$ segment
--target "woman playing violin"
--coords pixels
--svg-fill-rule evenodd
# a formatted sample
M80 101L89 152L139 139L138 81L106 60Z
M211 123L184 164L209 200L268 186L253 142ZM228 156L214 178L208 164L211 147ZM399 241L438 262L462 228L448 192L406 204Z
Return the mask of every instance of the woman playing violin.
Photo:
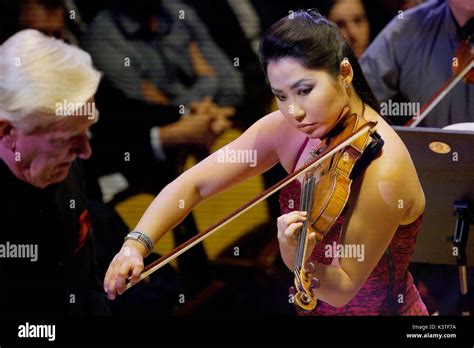
M269 169L279 162L290 173L305 165L331 129L349 115L357 114L367 121L377 121L375 129L384 141L383 147L354 179L345 209L320 243L316 243L316 233L310 233L308 240L309 260L315 263L311 273L319 280L318 288L311 289L318 301L316 308L308 313L318 315L427 315L426 309L408 271L409 260L413 252L425 205L424 195L409 153L400 138L378 113L376 103L353 53L337 27L313 10L300 10L276 22L265 34L260 44L260 61L267 75L271 89L277 99L279 110L264 116L228 146L228 150L256 150L257 158L256 165L251 166L247 163L221 163L216 152L185 172L164 188L149 207L135 229L155 242L181 221L199 203ZM280 201L283 215L277 221L279 246L284 263L293 271L296 246L296 236L306 218L306 213L297 209L301 188L298 180L281 190ZM128 239L110 265L104 281L104 288L111 300L124 291L127 278L137 281L144 268L143 259L149 251L144 242ZM337 250L357 250L364 252L357 255L333 252ZM179 202L185 201L185 209L180 208Z

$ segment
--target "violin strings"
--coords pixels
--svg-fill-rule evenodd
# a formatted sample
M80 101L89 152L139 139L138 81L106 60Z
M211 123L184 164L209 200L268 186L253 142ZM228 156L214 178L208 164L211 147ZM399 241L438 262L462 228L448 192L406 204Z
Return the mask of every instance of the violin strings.
M302 228L298 233L297 246L295 257L295 261L294 265L298 271L299 266L300 254L301 234L303 228L304 230L304 223ZM304 210L305 208L305 203L306 183L306 178L304 178L301 192L300 205L300 210Z
M306 224L310 223L310 215L309 211L313 210L312 209L313 198L314 194L315 182L316 178L312 175L311 178L308 184L308 212ZM308 236L307 230L306 230L303 248L303 259L307 247L307 243L306 239Z
M295 260L294 264L295 270L299 272L299 269L301 265L301 243L302 239L301 237L305 226L304 222L303 225L301 229L298 234L297 247L295 256ZM300 203L300 210L303 211L307 211L306 205L307 193L307 182L306 175L303 179L301 194Z
M304 254L306 236L307 228L307 221L305 221L300 231L298 236L297 251L297 262L295 263L301 271ZM308 212L310 199L312 195L311 188L311 179L307 179L305 178L303 182L303 186L301 204L300 210Z
M316 179L314 172L309 179L305 176L303 180L301 193L300 204L300 211L307 211L307 219L310 216L309 211L311 209L314 190ZM302 268L304 260L303 261L306 247L307 232L308 224L308 220L306 220L298 233L297 242L297 246L295 255L294 270L295 272L299 272ZM318 171L318 177L320 177L320 171Z
M305 248L307 231L308 224L308 220L306 220L303 225L303 228L301 232L302 232L300 238L301 242L300 243L300 258L299 256L300 269L304 268L303 267L304 252ZM307 219L309 215L310 203L310 202L313 192L311 192L311 185L312 175L310 179L306 181L305 200L305 207L304 211L308 212L307 213Z

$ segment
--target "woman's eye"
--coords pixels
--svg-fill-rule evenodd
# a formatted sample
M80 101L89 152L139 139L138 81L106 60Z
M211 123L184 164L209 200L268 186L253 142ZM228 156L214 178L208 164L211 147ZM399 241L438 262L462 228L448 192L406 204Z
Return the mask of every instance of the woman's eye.
M354 23L358 24L363 23L365 18L362 16L357 16L353 19Z
M277 95L275 95L277 99L281 101L285 101L286 99L286 97Z
M311 91L312 89L311 88L307 88L307 89L300 90L298 93L298 94L303 96L308 95Z

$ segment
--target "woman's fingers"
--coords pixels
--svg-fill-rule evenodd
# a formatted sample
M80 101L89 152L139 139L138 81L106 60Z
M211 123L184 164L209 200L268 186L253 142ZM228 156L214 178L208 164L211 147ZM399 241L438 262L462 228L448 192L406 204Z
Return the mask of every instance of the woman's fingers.
M117 268L116 270L118 263L117 261L118 253L114 258L109 267L106 273L106 276L104 280L104 288L110 300L115 298L115 281L117 270Z
M107 289L107 293L108 297L110 300L114 300L116 295L116 277L115 265L114 265L110 273L109 282L108 280Z
M135 264L137 265L133 266L131 278L131 282L136 283L139 279L140 276L144 269L144 265L142 264Z
M279 226L284 227L281 229L285 230L288 225L294 222L298 222L306 220L306 215L308 214L304 211L294 211L290 213L283 215L278 218L278 222L277 222Z
M125 288L126 281L130 273L131 269L131 265L129 261L126 261L126 262L122 264L118 273L118 275L116 279L116 290L119 295L120 295L124 292Z
M108 289L111 276L112 270L111 272L111 267L110 265L106 272L106 274L104 278L103 287L104 285L104 290L107 294L108 293Z
M307 213L305 212L299 211L295 211L288 214L285 214L281 216L277 219L277 224L278 230L280 233L286 230L291 223L302 222L306 221L306 217Z
M290 225L284 232L285 239L287 240L287 243L294 244L296 244L296 232L303 226L303 222L297 222L290 224Z
M131 275L132 277L131 281L135 282L138 281L140 275L144 269L143 258L139 252L139 251L128 246L123 248L114 258L107 271L104 280L104 289L107 293L109 299L115 299L117 292L120 296L125 290L127 278Z

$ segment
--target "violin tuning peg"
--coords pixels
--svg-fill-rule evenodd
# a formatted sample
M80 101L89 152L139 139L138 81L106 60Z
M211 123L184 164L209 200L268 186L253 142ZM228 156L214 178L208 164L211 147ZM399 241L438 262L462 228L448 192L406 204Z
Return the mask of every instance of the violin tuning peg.
M306 267L306 271L311 274L313 274L315 270L315 266L313 262L307 262Z
M297 291L296 292L295 286L294 288L293 286L289 288L289 294L292 295L296 295Z
M320 280L317 278L313 277L311 280L310 284L310 288L311 290L316 289L320 287Z

